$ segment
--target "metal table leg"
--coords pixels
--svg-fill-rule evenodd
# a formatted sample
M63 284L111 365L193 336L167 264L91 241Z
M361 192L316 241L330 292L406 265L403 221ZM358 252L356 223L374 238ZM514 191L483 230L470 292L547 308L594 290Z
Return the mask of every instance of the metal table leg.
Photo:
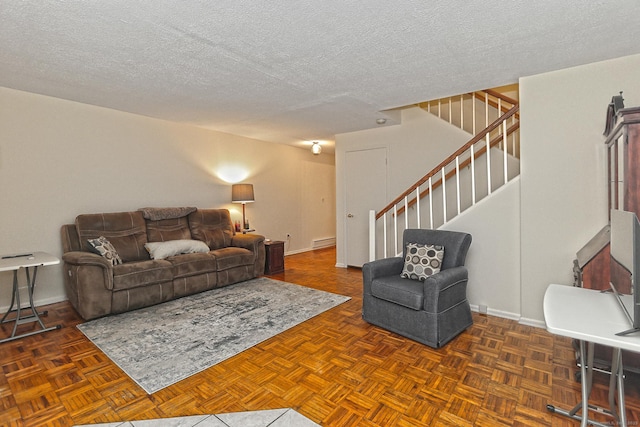
M611 416L617 421L620 426L626 427L626 417L624 414L624 398L621 353L620 349L614 349L614 356L612 362L612 372L610 381L609 398L610 410L605 409L597 406L588 404L588 399L592 390L593 372L594 344L579 341L579 348L581 364L581 401L570 410L561 409L549 404L547 408L548 411L581 421L581 427L586 427L590 425L601 427L610 427L611 423L603 423L589 419L588 414L589 410L595 411L601 413ZM615 394L616 380L617 376L618 394L621 415L619 416L615 409L615 400L612 396ZM576 413L581 410L581 415ZM615 373L613 365L615 363Z
M42 315L47 315L47 311L38 312L34 304L33 297L36 283L37 271L37 266L34 266L33 277L31 275L28 267L24 268L26 276L27 286L29 301L29 306L23 309L21 306L18 276L18 270L13 270L13 291L11 305L0 321L1 324L14 322L13 330L10 337L0 340L1 343L61 328L61 324L50 327L46 327L40 317ZM16 334L18 325L37 321L41 329L17 335ZM32 312L25 314L21 313L25 310ZM15 313L15 316L8 318L11 313Z
M611 410L614 414L619 426L627 426L626 415L626 411L624 397L624 375L622 359L622 351L615 347L613 350L611 370L611 376L609 386L609 402ZM617 384L618 398L618 408L616 411L615 394L616 383Z

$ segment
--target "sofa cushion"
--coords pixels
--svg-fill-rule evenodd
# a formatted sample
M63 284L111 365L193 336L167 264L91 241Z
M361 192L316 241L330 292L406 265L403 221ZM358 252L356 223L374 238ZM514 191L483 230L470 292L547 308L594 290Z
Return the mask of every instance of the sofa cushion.
M149 242L145 244L145 247L149 253L152 259L163 259L180 254L203 253L209 252L209 247L203 242L199 240L192 240L189 239L185 240L174 240L162 242Z
M173 280L172 264L165 260L146 260L148 261L131 262L115 266L113 270L113 290L119 290L129 289Z
M423 306L424 300L423 283L415 280L405 279L395 275L379 278L381 279L374 279L371 284L371 293L374 297L394 303L415 310L421 310Z
M444 247L437 245L429 245L413 243L407 243L406 247L404 265L401 275L402 278L424 281L430 276L439 272L444 258Z
M122 212L120 213L86 214L77 216L75 222L79 238L87 250L91 250L88 246L88 239L94 239L104 236L113 245L123 262L140 261L149 259L148 254L143 245L147 242L146 228L145 221L140 212Z
M229 211L225 209L200 209L190 214L188 218L189 224L191 231L192 238L204 241L211 250L228 247L234 234L234 229L231 222Z
M205 273L215 272L217 267L216 260L212 254L208 253L193 253L173 256L166 259L172 266L172 270L174 279L192 276Z
M192 239L187 216L172 219L156 220L146 220L147 239L151 242L159 242L175 240L185 240Z
M231 247L212 250L211 254L215 256L217 263L217 271L221 271L240 266L245 266L252 265L255 260L255 256L253 252L243 248Z

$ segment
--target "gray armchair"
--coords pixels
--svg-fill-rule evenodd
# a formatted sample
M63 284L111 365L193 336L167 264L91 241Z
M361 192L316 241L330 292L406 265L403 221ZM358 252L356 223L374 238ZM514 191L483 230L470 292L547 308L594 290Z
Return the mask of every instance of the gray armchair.
M472 238L470 234L450 231L421 229L406 229L403 235L403 256L372 261L363 265L363 319L370 323L435 348L441 347L474 323L466 295L468 272L464 264ZM444 247L444 258L442 262L441 271L430 276L424 281L401 278L407 243L413 243L439 245Z

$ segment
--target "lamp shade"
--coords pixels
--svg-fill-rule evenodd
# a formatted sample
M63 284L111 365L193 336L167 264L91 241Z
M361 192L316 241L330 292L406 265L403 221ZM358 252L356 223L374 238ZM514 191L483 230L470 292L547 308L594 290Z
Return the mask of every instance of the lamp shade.
M254 202L254 193L252 184L232 184L232 203L247 203Z

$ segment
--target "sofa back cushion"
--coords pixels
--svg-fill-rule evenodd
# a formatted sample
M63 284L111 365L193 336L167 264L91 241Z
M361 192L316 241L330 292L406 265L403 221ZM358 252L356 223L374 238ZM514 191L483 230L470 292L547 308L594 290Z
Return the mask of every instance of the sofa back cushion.
M187 215L179 218L158 220L146 220L147 238L149 242L163 242L175 240L188 240L192 239Z
M64 253L72 251L82 251L85 247L80 243L77 231L76 224L64 224L61 228L61 233L62 247Z
M87 240L97 238L103 235L113 245L123 262L150 260L149 256L144 246L147 242L147 238L145 221L141 212L121 212L119 213L85 214L77 216L75 222L78 235L83 250L90 251Z
M191 231L192 238L205 242L211 250L219 249L230 246L234 231L231 221L228 209L199 209L190 214L188 218Z

